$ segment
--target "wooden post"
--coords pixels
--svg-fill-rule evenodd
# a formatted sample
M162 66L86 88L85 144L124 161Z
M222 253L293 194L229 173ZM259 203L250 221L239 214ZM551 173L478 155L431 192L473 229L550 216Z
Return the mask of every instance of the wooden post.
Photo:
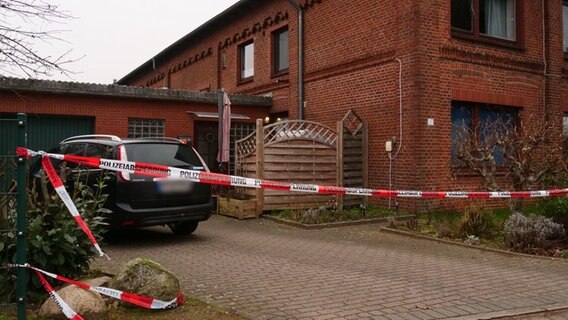
M362 137L362 156L363 178L363 187L368 189L369 185L369 179L368 174L369 176L368 163L368 123L365 121L363 121L362 132L363 136ZM369 197L364 196L363 203L365 207L368 207Z
M264 179L264 138L263 119L257 119L256 122L256 167L257 179ZM257 217L261 215L263 211L264 207L264 189L258 188L256 194L256 207Z
M342 121L338 121L336 126L337 142L336 156L337 162L337 186L343 187L344 182L343 180L344 176L343 150L344 148L343 125ZM342 210L344 206L344 195L339 194L341 195L337 195L337 206L338 210Z

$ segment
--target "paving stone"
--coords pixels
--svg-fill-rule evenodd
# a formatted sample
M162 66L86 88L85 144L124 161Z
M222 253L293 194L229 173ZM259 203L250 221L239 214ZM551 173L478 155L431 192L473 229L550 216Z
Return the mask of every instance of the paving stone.
M320 230L303 230L281 225L262 219L255 219L242 221L215 215L210 220L202 223L193 235L186 237L175 236L166 228L157 227L122 233L118 242L103 247L113 260L97 259L93 265L115 274L125 262L138 257L145 257L160 263L179 277L183 290L207 301L247 315L254 319L333 319L352 318L421 320L457 317L476 319L476 315L506 311L513 315L522 308L568 303L568 266L567 262L517 257L381 233L376 225L357 226ZM567 314L552 314L550 319L568 319Z

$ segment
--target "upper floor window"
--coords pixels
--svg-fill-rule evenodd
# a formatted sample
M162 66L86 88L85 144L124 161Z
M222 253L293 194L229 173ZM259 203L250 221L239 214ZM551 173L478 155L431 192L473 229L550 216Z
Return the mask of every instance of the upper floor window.
M239 78L240 82L251 80L254 75L254 43L252 40L242 44L238 47L239 57Z
M564 52L568 52L568 1L564 0L563 3L563 48Z
M289 64L289 31L287 26L274 32L273 35L273 74L278 75L283 74L288 72Z
M468 35L477 39L489 38L500 39L510 41L516 41L517 5L518 0L451 0L451 23L454 34Z

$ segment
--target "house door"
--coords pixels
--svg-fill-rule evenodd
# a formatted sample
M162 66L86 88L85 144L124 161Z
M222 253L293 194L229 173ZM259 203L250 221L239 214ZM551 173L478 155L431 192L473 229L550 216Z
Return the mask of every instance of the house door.
M195 121L195 145L196 149L202 157L211 171L214 172L219 172L219 167L218 162L216 161L218 150L218 126L217 122L199 122Z

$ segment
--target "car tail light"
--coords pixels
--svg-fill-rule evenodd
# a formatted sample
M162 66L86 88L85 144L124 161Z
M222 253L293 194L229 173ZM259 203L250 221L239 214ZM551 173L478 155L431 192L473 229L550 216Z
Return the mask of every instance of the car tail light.
M133 220L126 220L122 222L122 225L125 226L133 225L136 222Z
M118 149L118 160L127 160L126 151L124 145L120 145ZM130 181L130 175L129 173L119 172L118 174L119 178L125 181Z

